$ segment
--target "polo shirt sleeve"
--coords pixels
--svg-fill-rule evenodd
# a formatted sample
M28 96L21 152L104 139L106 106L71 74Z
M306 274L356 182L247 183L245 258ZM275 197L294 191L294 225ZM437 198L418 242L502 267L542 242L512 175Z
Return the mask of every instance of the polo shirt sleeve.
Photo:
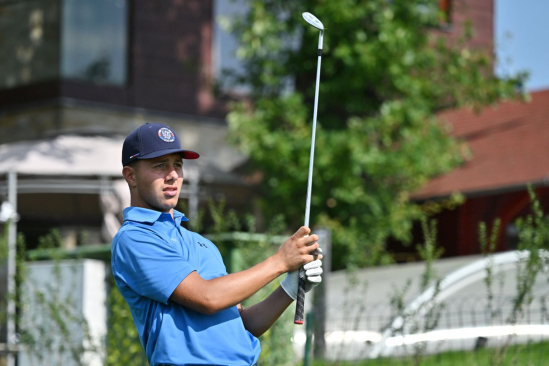
M127 230L121 234L113 249L113 274L121 280L132 290L142 296L167 304L169 298L180 282L196 269L176 248L173 244L168 243L153 233L145 230Z

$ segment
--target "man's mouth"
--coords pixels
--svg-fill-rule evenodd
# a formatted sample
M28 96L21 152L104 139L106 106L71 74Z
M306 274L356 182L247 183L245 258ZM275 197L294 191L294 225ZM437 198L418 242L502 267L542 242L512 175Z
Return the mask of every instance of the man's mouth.
M177 187L167 187L163 189L163 191L165 195L173 197L177 195Z

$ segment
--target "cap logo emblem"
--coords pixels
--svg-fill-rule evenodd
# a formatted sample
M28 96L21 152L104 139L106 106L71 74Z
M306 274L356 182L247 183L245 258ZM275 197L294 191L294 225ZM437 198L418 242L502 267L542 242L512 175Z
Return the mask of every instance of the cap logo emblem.
M173 142L175 139L175 135L170 129L163 127L158 132L158 134L159 138L165 142Z

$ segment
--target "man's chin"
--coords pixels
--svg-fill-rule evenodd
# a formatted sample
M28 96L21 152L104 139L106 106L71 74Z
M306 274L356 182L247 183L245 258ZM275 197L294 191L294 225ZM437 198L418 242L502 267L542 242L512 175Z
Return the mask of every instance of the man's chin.
M168 212L175 208L177 206L177 202L173 203L167 203L162 205L162 208L164 212Z
M178 201L176 199L175 201L169 200L165 200L167 201L158 202L155 204L154 209L158 211L165 212L169 212L177 206Z

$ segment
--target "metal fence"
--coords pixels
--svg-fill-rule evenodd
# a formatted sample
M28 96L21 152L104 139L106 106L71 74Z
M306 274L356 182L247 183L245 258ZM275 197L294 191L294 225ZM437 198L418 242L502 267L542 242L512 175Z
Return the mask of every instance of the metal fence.
M495 297L490 301L485 297L450 298L440 303L431 303L415 312L406 314L399 313L390 303L371 304L364 306L357 303L345 305L338 311L330 311L326 323L325 341L326 345L325 358L329 360L358 360L379 357L410 357L448 352L468 353L485 348L499 349L519 346L523 348L536 343L549 341L549 314L545 296L518 301L516 297L508 296ZM399 316L404 315L398 327L394 327L394 320ZM549 344L545 356L549 356ZM298 342L300 337L294 337Z

